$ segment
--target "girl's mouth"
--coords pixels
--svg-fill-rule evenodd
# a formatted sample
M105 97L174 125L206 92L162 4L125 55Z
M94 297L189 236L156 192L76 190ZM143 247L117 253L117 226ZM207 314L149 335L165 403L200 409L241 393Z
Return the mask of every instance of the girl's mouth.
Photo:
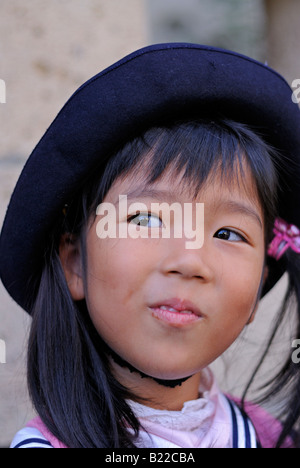
M189 301L181 300L176 298L162 301L151 306L150 307L153 316L157 319L172 325L177 326L181 326L190 324L194 323L198 321L202 318L202 314L196 306Z

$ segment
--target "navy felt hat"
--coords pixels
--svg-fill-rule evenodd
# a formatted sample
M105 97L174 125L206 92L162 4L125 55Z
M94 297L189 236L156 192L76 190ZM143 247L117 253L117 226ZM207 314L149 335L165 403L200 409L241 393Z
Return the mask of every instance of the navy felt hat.
M211 47L191 44L159 44L136 51L87 81L74 93L59 113L30 156L21 174L10 201L0 237L0 276L5 287L18 304L27 311L32 297L30 278L40 274L47 235L55 222L64 205L81 180L101 159L105 164L105 159L124 143L151 126L170 122L175 119L186 119L200 117L213 112L251 125L272 145L281 152L283 164L291 164L290 177L284 172L280 202L279 215L287 221L300 226L300 186L299 182L300 166L300 109L292 100L292 90L281 76L267 66L237 53ZM264 293L275 284L284 272L284 263L270 259L270 273Z

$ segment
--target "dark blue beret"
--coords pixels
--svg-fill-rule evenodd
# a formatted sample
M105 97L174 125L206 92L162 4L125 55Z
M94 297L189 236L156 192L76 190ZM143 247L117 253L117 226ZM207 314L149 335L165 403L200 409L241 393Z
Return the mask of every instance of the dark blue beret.
M27 310L31 299L30 279L39 274L47 236L67 200L83 178L102 159L103 161L125 142L153 125L168 123L175 119L189 119L215 112L255 127L266 140L281 152L283 164L290 160L293 167L281 193L279 214L287 221L300 226L299 164L300 160L300 109L292 100L292 90L281 76L267 66L237 53L211 47L191 44L160 44L138 50L90 79L74 93L59 113L30 156L21 174L10 201L2 229L0 241L0 276L5 287L18 304ZM271 265L268 283L269 290L284 272L284 264L274 261Z

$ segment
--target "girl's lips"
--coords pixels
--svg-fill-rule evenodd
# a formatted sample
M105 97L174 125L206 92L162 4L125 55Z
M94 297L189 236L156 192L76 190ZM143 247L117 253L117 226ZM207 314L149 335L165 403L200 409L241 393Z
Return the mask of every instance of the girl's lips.
M174 299L169 299L161 301L149 307L150 308L154 317L167 323L179 326L193 323L197 321L203 317L199 309L191 302L186 300L181 300L176 298Z

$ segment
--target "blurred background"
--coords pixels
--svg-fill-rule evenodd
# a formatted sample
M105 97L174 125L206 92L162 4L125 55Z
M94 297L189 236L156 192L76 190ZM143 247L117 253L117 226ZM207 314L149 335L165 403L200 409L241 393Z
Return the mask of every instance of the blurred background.
M300 79L300 0L85 0L32 0L28 2L21 0L0 0L0 79L6 82L6 102L0 104L0 227L13 188L26 159L46 129L65 102L80 84L104 68L130 52L151 43L184 41L207 44L226 48L246 54L275 68L292 84L294 80ZM25 371L26 359L26 344L30 320L27 316L9 297L0 284L0 340L5 341L5 359L0 357L0 447L8 447L14 434L34 414L27 395ZM257 360L258 352L264 344L277 307L286 287L285 277L262 303L256 320L226 354L214 365L221 387L238 394ZM263 376L271 375L282 360L291 352L290 332L293 326L291 318L286 325L286 331L277 338L272 358L264 367Z

